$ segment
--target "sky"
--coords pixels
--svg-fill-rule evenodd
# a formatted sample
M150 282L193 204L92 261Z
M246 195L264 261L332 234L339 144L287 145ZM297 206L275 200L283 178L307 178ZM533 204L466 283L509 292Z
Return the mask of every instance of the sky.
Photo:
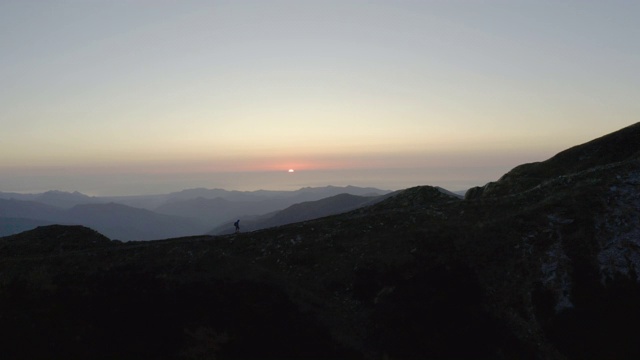
M0 192L77 191L95 195L122 195L159 193L197 187L254 190L258 189L291 190L306 186L344 185L369 186L393 190L419 185L437 185L456 191L493 181L518 164L545 160L560 151L640 121L640 1L453 0L338 0L315 1L269 0L195 1L187 0L0 0Z

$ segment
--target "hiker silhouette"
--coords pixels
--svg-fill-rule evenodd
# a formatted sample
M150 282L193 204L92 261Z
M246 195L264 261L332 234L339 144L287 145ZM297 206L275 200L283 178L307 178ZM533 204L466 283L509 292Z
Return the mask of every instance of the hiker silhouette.
M238 219L235 223L234 221L235 231L236 233L240 231L240 228L239 224L240 220Z

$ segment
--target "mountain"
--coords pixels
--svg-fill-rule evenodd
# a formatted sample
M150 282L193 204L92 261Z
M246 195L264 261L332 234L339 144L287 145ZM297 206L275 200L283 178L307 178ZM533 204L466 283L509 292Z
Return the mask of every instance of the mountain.
M574 176L586 171L590 172L603 170L603 168L613 168L619 164L637 159L640 151L638 147L640 143L640 122L613 133L563 151L546 161L520 165L503 176L499 181L490 183L484 186L470 189L466 195L470 197L485 196L500 196L508 193L521 192L539 186L546 186L548 181L564 181L560 177Z
M122 240L152 240L204 233L209 227L204 227L189 219L155 213L151 211L113 203L103 204L91 204L77 205L69 209L65 209L32 201L0 199L0 235L10 235L20 231L29 230L41 225L52 224L81 225L88 226L98 230L110 238Z
M59 213L59 209L51 206L32 201L9 199L0 198L0 236L10 235L33 229L38 226L52 224Z
M204 226L210 228L229 220L238 217L243 217L262 214L273 211L281 208L283 203L280 199L272 200L246 201L232 201L221 198L208 199L200 197L199 198L168 202L154 210L157 212L163 214L186 217L196 219Z
M193 189L188 189L168 194L169 201L173 201L188 200L198 198L211 199L220 198L232 201L260 201L272 197L282 196L287 194L290 192L282 191L261 191L260 193L251 191L232 191L221 189L216 189L197 188Z
M84 225L98 230L111 238L123 240L153 240L174 237L201 234L233 218L261 215L283 209L298 202L321 199L341 191L345 191L358 194L383 194L389 191L370 188L328 186L321 188L305 188L295 191L267 191L261 190L252 192L229 191L218 189L192 189L170 194L114 197L92 197L76 192L49 191L44 193L32 194L0 193L0 236L9 235L22 231L33 229L37 226L55 223ZM198 197L190 198L197 195L204 196L225 196L212 198Z
M53 224L53 222L44 220L39 220L26 218L0 217L0 236L11 235L30 230L40 226L48 225Z
M12 199L17 200L21 200L28 201L33 200L33 198L37 195L33 194L27 194L8 192L0 192L0 199L4 199L8 200Z
M46 220L55 218L60 211L60 209L50 205L48 205L33 201L9 199L0 199L0 217L7 218L25 218L37 220Z
M106 237L94 230L81 226L48 225L50 226L42 226L15 236L0 238L0 251L5 257L34 256L46 256L56 253L60 254L65 252L74 251L86 252L97 247L111 247L116 244Z
M38 195L33 200L41 203L59 207L64 208L70 208L77 205L86 204L103 202L95 197L91 197L78 192L77 191L72 193L59 191L48 191Z
M292 205L285 209L260 216L242 219L241 225L242 231L251 231L289 224L323 217L343 213L364 206L373 204L384 199L386 196L358 196L345 193L326 198L320 200L304 202ZM230 234L235 231L233 224L235 219L220 226L209 232L209 234L217 235Z
M518 166L497 181L469 191L464 199L425 185L393 193L383 201L337 215L256 231L224 236L195 236L148 242L112 242L84 227L47 226L0 239L0 331L6 358L206 358L229 359L266 358L419 359L634 359L640 356L640 218L640 123L536 163Z
M34 194L29 194L7 193L0 192L0 199L7 199L16 200L31 201L56 207L65 208L70 208L76 205L83 204L107 202L97 197L91 197L76 191L77 192L67 192L54 190L42 193Z
M363 188L352 186L342 187L328 186L315 188L304 188L294 191L268 191L262 190L251 192L228 191L219 189L194 189L172 194L170 199L154 210L159 213L196 219L204 226L212 227L226 223L233 219L242 218L249 218L274 212L302 202L314 201L342 194L348 194L362 196L373 196L386 194L390 192L373 188ZM211 199L206 196L217 196Z
M189 219L154 213L148 210L135 208L115 203L101 204L78 205L65 212L61 222L65 223L80 224L97 230L102 233L107 234L110 238L124 240L155 240L170 237L185 236L204 233L204 229Z
M364 188L352 186L341 187L331 186L324 187L308 187L293 191L272 191L268 190L246 191L230 191L222 189L208 189L204 188L188 189L167 194L136 196L119 196L98 198L105 202L114 202L134 207L144 208L149 210L170 209L171 204L184 201L191 201L197 199L223 199L228 201L247 204L252 203L262 208L267 208L266 212L282 209L293 204L305 201L317 200L342 193L365 196L386 194L391 191L372 188ZM259 214L265 212L255 212L251 214Z
M358 187L349 185L344 187L335 186L315 187L304 187L294 191L275 191L267 190L245 191L230 191L222 189L212 189L200 188L183 190L179 192L168 194L168 197L175 200L180 200L198 198L222 198L233 201L258 201L270 198L287 197L299 197L322 198L335 195L342 193L346 193L363 196L384 194L390 192L388 191L370 187Z

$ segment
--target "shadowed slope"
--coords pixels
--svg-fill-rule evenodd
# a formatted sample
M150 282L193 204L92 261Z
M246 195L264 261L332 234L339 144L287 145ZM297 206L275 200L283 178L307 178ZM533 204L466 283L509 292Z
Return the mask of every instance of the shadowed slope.
M559 153L546 161L520 165L501 177L499 181L489 183L483 187L472 188L467 193L466 197L489 196L499 196L524 191L548 181L563 176L574 174L583 171L626 161L637 161L640 157L640 122L620 130L566 150Z
M243 218L241 222L241 228L243 232L252 231L304 221L342 213L381 201L388 196L375 196L367 197L348 194L340 194L319 200L304 202L292 205L283 210L260 216L251 218ZM233 220L216 228L208 233L218 235L229 234L234 232Z
M0 330L8 335L3 351L8 357L127 358L199 358L240 359L252 358L481 359L634 359L640 357L640 285L640 165L633 147L634 131L607 138L629 144L620 151L619 157L602 155L588 165L579 165L583 151L567 152L561 162L572 164L571 173L558 179L551 176L525 186L514 180L512 192L503 180L504 193L461 200L431 186L416 187L395 193L383 202L337 215L237 235L188 237L151 242L107 243L103 246L88 245L88 251L38 250L40 239L59 237L59 228L40 228L41 233L0 239L0 247L24 239L23 251L0 252ZM93 235L80 228L78 239Z

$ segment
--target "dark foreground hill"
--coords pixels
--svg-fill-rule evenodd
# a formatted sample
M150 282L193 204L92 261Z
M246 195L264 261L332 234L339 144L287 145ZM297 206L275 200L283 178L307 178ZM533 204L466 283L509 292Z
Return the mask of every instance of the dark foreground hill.
M150 242L117 243L106 239L87 228L51 226L0 239L0 346L5 358L283 359L328 359L631 359L640 357L640 285L640 158L639 123L621 131L575 148L546 161L517 168L497 182L471 191L464 201L427 186L408 189L374 205L330 217L237 235L192 237Z

